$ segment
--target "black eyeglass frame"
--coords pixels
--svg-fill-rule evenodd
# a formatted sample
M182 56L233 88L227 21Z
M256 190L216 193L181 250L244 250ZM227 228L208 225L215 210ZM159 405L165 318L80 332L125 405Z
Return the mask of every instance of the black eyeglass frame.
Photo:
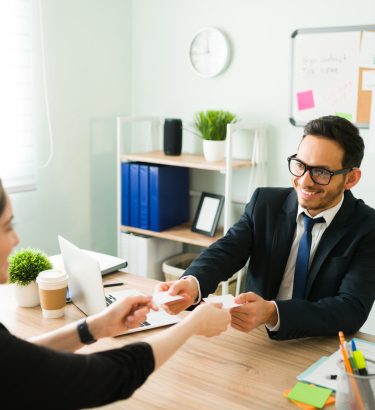
M302 177L308 170L311 178L313 182L319 185L328 185L331 181L332 177L336 175L344 174L348 173L354 169L356 169L356 167L345 168L340 170L335 171L331 171L323 167L311 166L308 165L304 163L304 162L297 158L297 154L295 154L287 158L289 171L291 174L297 177ZM330 177L327 183L322 183L315 181L314 177L311 171L313 170L322 170L326 172L330 175ZM304 171L301 175L297 175L292 172L290 166L291 160L296 160L301 163L304 167Z

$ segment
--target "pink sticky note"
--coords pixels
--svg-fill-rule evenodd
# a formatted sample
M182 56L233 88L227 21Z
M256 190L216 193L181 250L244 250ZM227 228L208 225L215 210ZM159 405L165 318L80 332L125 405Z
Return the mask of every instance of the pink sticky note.
M315 107L313 93L312 89L307 91L297 93L298 108L299 110L303 110L313 108Z

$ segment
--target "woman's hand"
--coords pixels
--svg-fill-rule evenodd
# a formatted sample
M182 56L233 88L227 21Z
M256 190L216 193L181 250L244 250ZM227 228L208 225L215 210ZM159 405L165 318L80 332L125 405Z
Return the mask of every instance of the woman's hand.
M192 312L189 315L185 320L191 321L196 325L195 334L210 337L218 335L226 330L231 320L231 315L229 311L225 309L222 309L222 304L202 303Z
M88 317L87 321L90 331L96 339L104 337L109 337L118 335L130 329L139 327L141 323L145 321L150 309L157 310L159 309L152 303L152 297L150 296L136 295L138 296L130 296L114 303L98 314Z

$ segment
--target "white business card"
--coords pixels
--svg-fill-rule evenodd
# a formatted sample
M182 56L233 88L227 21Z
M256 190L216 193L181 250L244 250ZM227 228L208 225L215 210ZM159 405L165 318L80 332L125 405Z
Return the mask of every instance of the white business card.
M183 297L179 295L171 295L167 292L169 291L161 291L161 292L154 293L152 297L155 304L160 305L172 302L178 300L183 299Z
M234 296L230 294L226 294L228 295L212 296L202 299L207 303L222 303L224 309L229 309L243 305L235 302L234 301Z

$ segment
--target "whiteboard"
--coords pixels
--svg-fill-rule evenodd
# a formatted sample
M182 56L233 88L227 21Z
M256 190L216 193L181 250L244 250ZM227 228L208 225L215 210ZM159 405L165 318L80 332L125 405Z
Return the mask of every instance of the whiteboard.
M371 103L371 87L367 86L369 76L375 69L375 25L360 26L301 29L295 31L291 36L292 42L290 122L296 126L302 126L311 120L326 115L338 115L348 119L362 128L367 128L369 123Z

